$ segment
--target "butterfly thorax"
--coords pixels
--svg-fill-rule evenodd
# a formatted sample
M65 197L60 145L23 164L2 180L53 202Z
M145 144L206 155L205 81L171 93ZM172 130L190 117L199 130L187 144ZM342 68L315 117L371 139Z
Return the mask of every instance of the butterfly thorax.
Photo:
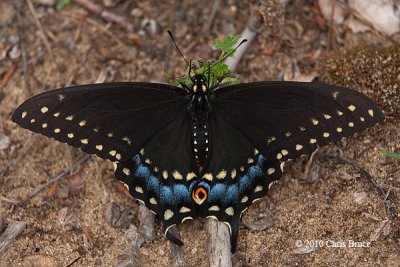
M204 166L207 159L209 140L208 112L209 112L208 92L209 92L205 77L202 75L195 75L192 79L193 83L192 90L192 99L190 108L192 125L192 147L194 156L196 161L199 166Z

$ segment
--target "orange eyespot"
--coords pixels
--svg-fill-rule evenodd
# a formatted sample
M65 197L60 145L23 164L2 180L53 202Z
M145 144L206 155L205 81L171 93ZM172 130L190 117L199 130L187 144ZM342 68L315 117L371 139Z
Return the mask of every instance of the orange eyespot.
M200 205L206 200L207 196L207 191L202 187L198 187L192 191L192 197L195 202Z

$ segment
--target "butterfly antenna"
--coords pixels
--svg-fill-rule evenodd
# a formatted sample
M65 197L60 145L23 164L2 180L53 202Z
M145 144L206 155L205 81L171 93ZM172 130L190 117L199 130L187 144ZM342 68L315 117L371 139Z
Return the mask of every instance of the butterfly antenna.
M175 41L171 31L169 30L167 31L173 43L177 50L180 54L182 58L189 67L190 68L191 68L191 64L188 62L179 48L176 42Z

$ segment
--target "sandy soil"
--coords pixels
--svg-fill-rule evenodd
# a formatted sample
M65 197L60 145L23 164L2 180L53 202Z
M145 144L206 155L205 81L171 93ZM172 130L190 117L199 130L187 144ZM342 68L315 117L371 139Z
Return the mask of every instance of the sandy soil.
M11 114L19 104L32 95L66 85L92 83L96 81L146 81L163 80L163 69L179 74L185 71L185 65L171 45L166 34L167 28L172 30L185 55L192 58L217 56L211 45L217 37L241 32L249 18L251 9L255 12L254 4L243 1L222 1L212 22L208 21L213 3L190 1L92 1L109 5L106 9L128 18L135 30L130 34L122 27L108 22L89 12L77 4L71 4L58 13L44 0L33 0L34 14L27 4L13 5L11 0L2 0L0 8L7 11L0 21L0 76L3 82L0 91L0 139L4 141L4 135L10 138L10 144L0 151L0 212L4 220L0 225L2 232L12 220L25 221L26 227L3 255L0 266L115 266L122 250L126 247L125 228L115 228L108 222L110 203L116 203L131 212L133 222L138 225L138 204L122 193L113 177L112 163L93 157L77 168L80 177L66 179L51 187L47 188L23 205L15 205L35 188L74 163L84 154L80 151L22 129L10 121ZM300 74L293 66L298 67L302 75L309 75L322 81L347 86L364 92L375 99L383 108L387 115L386 121L360 134L321 149L314 160L312 182L301 175L308 158L301 159L287 164L282 178L261 201L253 205L243 217L235 260L239 266L400 266L400 249L399 218L390 216L385 207L385 200L360 173L350 165L326 158L325 154L334 154L353 161L369 172L394 204L396 209L400 209L400 162L383 156L378 150L400 150L399 106L400 58L400 49L380 49L392 46L400 41L399 35L389 38L375 31L354 34L343 25L331 25L322 17L313 1L294 0L284 9L273 1L266 1L268 9L261 9L266 21L259 27L257 36L242 60L237 70L243 81L273 80ZM180 233L185 243L184 251L188 266L207 266L206 241L202 219L181 224ZM157 220L157 235L154 241L144 243L140 249L141 266L170 266L169 244ZM254 231L245 226L257 220L261 213L273 221L265 231ZM351 241L370 242L369 247L349 247ZM35 23L35 16L40 21L42 29ZM296 246L296 240L302 241L304 246Z

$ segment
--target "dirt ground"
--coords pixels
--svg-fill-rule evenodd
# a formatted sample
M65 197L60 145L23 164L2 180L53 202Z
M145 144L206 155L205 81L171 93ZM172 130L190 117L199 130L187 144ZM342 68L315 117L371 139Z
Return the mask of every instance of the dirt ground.
M51 0L12 1L2 0L0 4L0 102L0 213L4 221L0 222L1 233L12 220L25 221L26 227L1 257L0 266L116 266L119 256L126 246L125 228L114 228L108 221L111 202L130 210L134 223L138 225L138 205L121 192L114 177L111 163L93 156L77 168L78 174L46 188L24 204L16 205L38 186L70 166L85 153L23 129L9 120L18 105L34 94L66 85L116 81L162 81L164 69L177 74L185 72L185 64L171 45L165 30L171 29L184 54L190 58L215 58L218 54L211 48L215 38L242 32L251 14L262 14L264 19L257 30L258 34L237 68L242 81L281 80L288 77L307 77L360 90L376 100L387 115L386 121L358 135L320 149L314 160L311 179L304 178L302 173L308 158L300 159L286 165L282 179L272 187L267 196L252 206L243 216L235 261L238 266L400 266L400 227L398 215L392 217L386 209L385 200L364 176L350 164L327 158L325 154L334 154L358 164L370 174L394 205L397 212L400 208L400 161L380 155L379 150L400 151L399 107L400 61L399 35L389 37L375 30L355 34L344 25L334 25L322 16L315 1L293 0L284 7L271 0L257 8L256 1L221 1L212 17L213 2L195 1L157 1L91 0L109 11L127 18L129 25L115 24L90 12L75 1L59 12L55 11ZM189 266L207 266L206 237L202 219L183 223L179 228L183 240L185 257ZM144 243L140 249L141 266L170 266L169 242L162 234L158 219L156 240ZM260 217L259 213L272 219L266 230L257 231L247 228ZM352 241L364 242L364 247L350 247Z

